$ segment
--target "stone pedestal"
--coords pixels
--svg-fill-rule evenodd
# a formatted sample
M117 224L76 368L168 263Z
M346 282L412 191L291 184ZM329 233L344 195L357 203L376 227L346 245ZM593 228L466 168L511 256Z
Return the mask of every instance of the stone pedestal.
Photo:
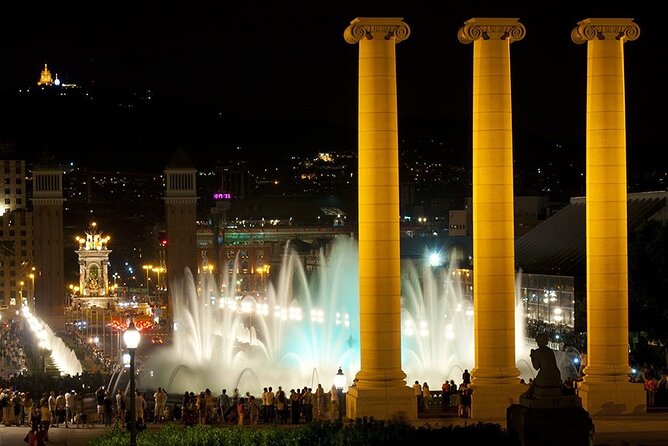
M381 420L404 420L408 421L417 419L417 411L416 400L412 389L406 386L402 387L374 389L362 389L352 386L349 389L345 400L346 404L346 413L349 418L354 419L366 417L371 417Z
M594 432L594 426L588 412L582 408L580 398L574 395L564 395L532 399L520 396L520 404L513 404L506 410L507 429L513 444L524 446L560 446L564 445L575 446L589 446Z

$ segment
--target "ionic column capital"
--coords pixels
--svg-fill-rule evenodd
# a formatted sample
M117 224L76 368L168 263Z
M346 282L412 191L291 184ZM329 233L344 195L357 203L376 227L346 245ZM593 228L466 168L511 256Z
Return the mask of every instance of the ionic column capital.
M361 39L378 39L393 40L398 43L408 38L410 34L410 27L403 21L403 18L376 18L360 17L351 21L351 23L344 32L344 38L347 43L354 44L358 43Z
M524 25L520 23L518 18L473 18L466 21L463 26L458 30L458 38L461 43L467 44L479 39L486 40L494 39L501 40L509 40L510 43L524 39L526 32Z
M638 25L634 23L632 18L622 18L618 19L608 18L591 18L580 21L571 33L571 37L574 43L579 44L593 40L613 40L634 41L639 37L640 29Z

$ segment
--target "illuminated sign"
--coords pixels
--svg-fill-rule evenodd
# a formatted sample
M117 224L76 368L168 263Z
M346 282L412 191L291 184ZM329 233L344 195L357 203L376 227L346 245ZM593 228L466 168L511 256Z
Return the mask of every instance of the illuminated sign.
M228 200L232 199L232 194L230 193L215 192L217 193L213 193L213 199L216 200Z

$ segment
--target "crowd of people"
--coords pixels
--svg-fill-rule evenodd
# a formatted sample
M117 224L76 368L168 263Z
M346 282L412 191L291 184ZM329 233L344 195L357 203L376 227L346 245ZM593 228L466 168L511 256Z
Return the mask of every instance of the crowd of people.
M19 335L19 325L13 319L9 322L4 324L0 324L0 380L6 380L13 376L28 370L26 354L22 346L23 344Z
M412 387L416 400L418 414L431 412L436 407L440 406L441 412L454 412L460 417L465 418L469 418L470 414L473 390L471 383L471 376L469 370L465 369L462 374L462 380L460 384L456 384L454 380L446 380L442 383L440 391L432 391L426 381L421 386L419 381L415 381ZM440 397L440 401L436 401L436 397Z
M155 413L161 414L163 420L173 419L181 421L186 426L197 424L231 424L255 426L259 423L272 424L297 424L310 422L317 418L334 418L338 416L339 404L339 392L334 386L326 391L320 383L315 390L309 387L290 389L288 393L279 385L275 391L273 387L264 387L262 393L257 397L248 391L242 395L237 387L230 395L224 388L217 397L208 388L198 393L185 391L180 405L158 407L158 398L155 398Z

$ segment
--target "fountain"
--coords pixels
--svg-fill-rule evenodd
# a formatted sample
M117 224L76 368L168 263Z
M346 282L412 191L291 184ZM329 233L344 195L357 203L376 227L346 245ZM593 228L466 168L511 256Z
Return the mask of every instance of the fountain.
M54 363L58 369L61 375L70 375L72 376L83 373L83 368L74 351L66 345L62 339L54 334L52 330L48 325L31 313L28 307L23 307L22 313L29 325L31 330L37 338L39 348L49 350Z
M330 255L320 254L317 274L309 278L298 257L287 249L276 283L270 284L265 295L252 294L240 295L235 291L236 274L225 277L220 289L210 274L203 275L197 284L189 271L185 270L184 279L173 292L175 329L172 348L158 353L147 366L152 372L151 384L165 386L170 392L206 388L246 389L258 393L265 386L290 388L311 385L315 388L314 376L319 376L325 387L340 365L345 370L350 382L359 367L357 259L355 242L351 239L343 238L334 243Z
M150 359L145 368L151 371L148 386L163 386L171 393L226 388L259 394L264 386L290 388L317 387L316 377L325 388L329 388L331 379L340 365L350 385L360 365L357 244L351 237L340 237L332 245L330 255L319 254L319 267L311 274L307 273L298 256L287 247L277 280L269 285L265 294L237 294L235 273L225 277L219 287L210 273L202 275L198 281L186 269L182 283L173 285L175 323L173 345L160 351ZM408 383L425 381L437 389L446 378L460 382L462 370L474 367L474 332L469 270L426 266L420 271L414 262L404 260L402 267L402 365ZM531 378L535 373L528 360L531 346L524 339L524 314L521 299L516 291L516 337L518 368L523 378Z

